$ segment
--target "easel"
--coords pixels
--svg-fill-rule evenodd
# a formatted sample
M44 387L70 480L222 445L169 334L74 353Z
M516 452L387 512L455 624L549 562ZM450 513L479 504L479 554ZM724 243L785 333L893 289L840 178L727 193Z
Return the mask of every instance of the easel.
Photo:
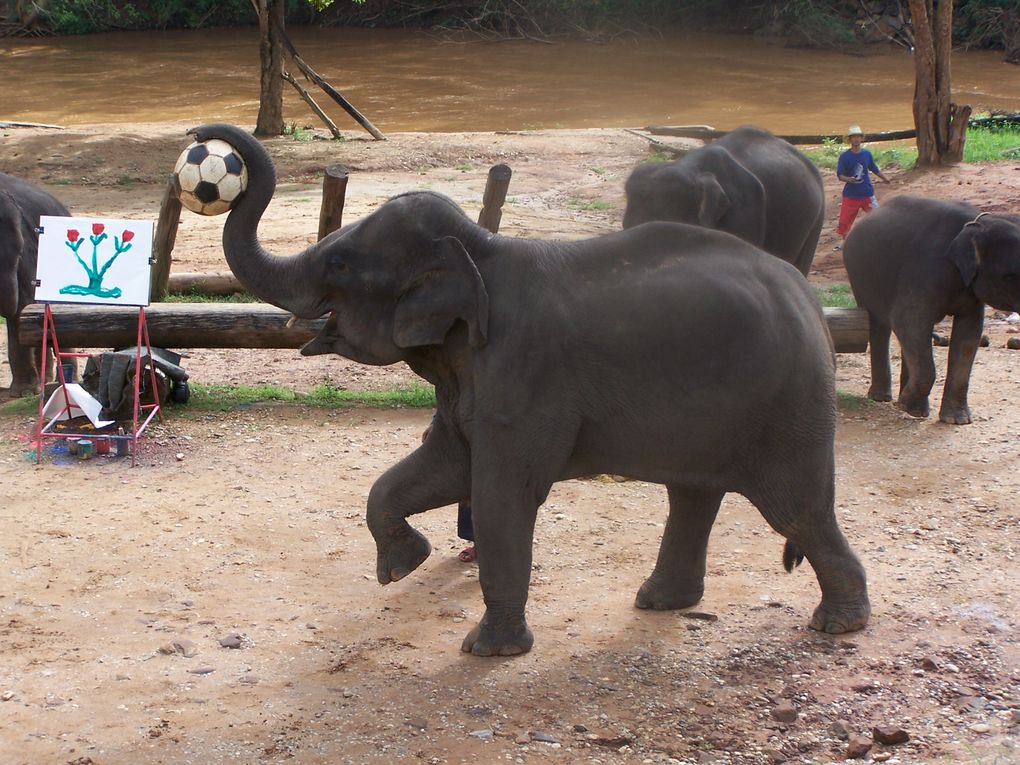
M51 349L56 361L58 392L48 397L60 410L48 409L45 385L41 389L36 429L37 463L41 461L44 438L64 439L80 448L92 449L92 445L78 439L95 439L95 453L109 453L111 444L116 444L118 456L130 447L133 468L136 464L138 440L160 409L156 368L145 316L145 306L149 302L152 259L152 222L51 216L41 216L37 231L39 235L35 302L45 305L40 352L45 363ZM101 428L91 433L57 429L58 421L71 420L74 409L85 415L85 405L89 408L89 419L95 424L99 402L91 398L86 402L78 396L79 390L69 391L70 381L65 373L63 360L85 357L89 354L61 351L52 309L52 303L83 303L138 306L131 432L125 434L122 427L113 432ZM148 350L149 383L153 404L141 404L142 349ZM118 257L134 249L135 254L126 256L108 276L113 285L103 283ZM90 456L89 452L79 452L80 456ZM88 279L81 278L83 269Z
M46 359L48 348L52 347L55 359L59 388L65 401L60 411L44 424L43 413L46 398L44 385L40 393L36 438L37 448L37 463L41 461L43 438L67 439L93 438L97 440L104 439L109 443L129 443L133 468L136 464L138 440L155 416L159 414L160 408L154 359L145 318L144 306L139 306L138 325L136 340L135 371L133 387L132 426L130 434L107 434L64 432L55 432L53 429L62 416L75 408L66 389L68 382L63 371L62 358L88 358L88 354L60 351L51 305L48 301L45 305L42 344L42 359ZM143 341L148 354L149 364L150 390L153 394L153 404L142 404L140 400ZM144 413L144 419L138 422Z

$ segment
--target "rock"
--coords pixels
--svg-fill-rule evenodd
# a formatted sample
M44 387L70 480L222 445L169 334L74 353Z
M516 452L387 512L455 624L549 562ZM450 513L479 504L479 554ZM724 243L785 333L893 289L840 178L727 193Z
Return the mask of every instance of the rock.
M846 759L862 759L871 749L873 745L872 740L862 736L857 736L850 740L847 748Z
M845 741L849 740L849 724L846 720L838 719L832 723L829 728L830 733L839 739Z
M589 731L588 727L582 724L573 724L573 731L580 733L585 733Z
M1008 339L1005 347L1009 349L1016 350L1020 349L1020 338L1014 337Z
M872 760L876 762L883 762L889 760L893 756L891 752L885 751L887 752L879 752L872 755Z
M926 657L921 660L921 666L923 670L930 671L937 671L939 668L939 664L934 658L930 657Z
M516 744L521 745L527 744L531 742L531 736L527 733L521 733L516 736L514 740Z
M990 339L988 335L983 334L980 339L979 345L982 347L990 347Z
M681 615L685 618L709 622L714 622L718 620L718 616L710 613L692 611L690 612L685 612Z
M540 731L531 731L530 736L531 740L542 743L555 744L560 742L550 734Z
M990 725L986 723L976 723L968 727L971 731L976 733L983 734L989 733L991 729Z
M940 347L948 347L950 343L949 337L938 334L934 332L932 334L932 339L933 345Z
M172 642L172 644L175 650L186 658L192 658L198 654L198 649L194 642L186 639L179 639Z
M420 730L426 730L428 726L427 721L421 718L411 718L406 721L407 725L413 728Z
M773 719L785 723L793 723L798 719L799 713L796 707L789 700L782 700L779 704L772 708L770 713Z
M215 671L215 668L207 666L203 666L187 670L189 673L199 675L204 675L212 673Z
M5 691L0 697L0 701L6 702L14 699L15 695L14 691Z
M873 737L875 741L884 745L897 745L909 741L909 735L904 729L893 726L875 726L873 729Z
M242 646L242 637L237 633L230 633L218 641L221 647L233 649L240 649Z
M469 733L469 736L485 740L491 739L495 736L491 729L481 729Z

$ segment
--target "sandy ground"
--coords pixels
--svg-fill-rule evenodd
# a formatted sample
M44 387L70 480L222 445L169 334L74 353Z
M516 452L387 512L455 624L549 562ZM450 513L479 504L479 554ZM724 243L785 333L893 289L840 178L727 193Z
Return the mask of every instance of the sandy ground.
M1020 761L1020 712L1018 444L1020 440L1017 353L1003 348L1015 327L989 311L990 346L979 352L970 390L975 423L961 428L906 417L887 405L843 405L837 437L837 508L842 526L868 568L874 616L866 630L842 637L818 635L805 626L820 593L809 565L788 576L780 567L781 541L743 499L727 497L713 535L705 600L691 613L649 613L633 609L633 595L653 565L665 517L665 493L658 485L597 479L558 484L539 516L529 617L537 642L531 654L513 659L481 659L459 653L460 640L483 611L475 567L458 562L453 507L426 513L415 521L434 544L434 555L407 579L381 589L374 577L374 546L362 518L372 480L415 446L431 412L420 410L321 410L298 407L250 407L212 413L173 408L143 441L137 468L117 457L76 462L48 452L39 466L30 445L34 416L0 412L0 761L12 763L311 763L426 762L757 763L842 761L857 736L873 741L876 726L906 732L906 743L875 743L864 758L893 763L1010 763ZM489 165L503 160L515 169L501 232L530 237L578 238L619 228L625 174L649 152L647 140L619 129L511 134L399 135L384 143L274 140L267 145L278 162L282 184L260 231L267 247L296 253L315 237L321 169L336 161L351 168L346 220L363 216L393 193L422 187L443 191L476 215ZM186 141L182 124L48 131L4 131L0 169L47 184L76 214L155 219L166 174ZM279 352L176 349L196 382L278 382L300 390L322 381L357 389L395 387L417 379L404 368L374 369L334 359ZM888 171L894 183L879 187L880 199L902 192L965 197L990 210L1020 210L1020 167L1008 163L927 173ZM184 214L174 270L223 271L219 219ZM844 280L831 240L839 187L829 178L830 221L822 235L813 282ZM865 354L840 355L838 389L861 396L869 383ZM946 348L935 349L943 372Z

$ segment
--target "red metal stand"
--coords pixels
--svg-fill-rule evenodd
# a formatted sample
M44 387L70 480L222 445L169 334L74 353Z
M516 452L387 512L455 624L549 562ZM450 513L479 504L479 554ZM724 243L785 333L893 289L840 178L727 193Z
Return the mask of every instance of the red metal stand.
M87 358L89 354L73 352L60 352L50 304L45 303L42 342L42 359L46 359L48 350L51 346L56 360L57 377L64 400L64 404L60 411L47 422L43 423L43 413L46 401L45 385L41 386L36 432L37 463L41 461L43 438L76 439L86 438L106 439L107 443L129 442L133 468L136 462L138 440L154 417L158 416L160 408L155 367L146 321L144 307L140 306L137 333L132 415L132 426L130 434L93 434L62 431L54 432L53 428L63 415L74 407L66 388L68 381L65 377L61 361L65 358ZM142 404L140 400L142 355L143 342L149 358L150 389L153 393L153 404Z

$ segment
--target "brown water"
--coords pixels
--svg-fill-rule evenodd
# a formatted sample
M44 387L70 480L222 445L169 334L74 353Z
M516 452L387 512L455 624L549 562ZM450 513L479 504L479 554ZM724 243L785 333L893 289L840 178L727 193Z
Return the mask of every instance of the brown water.
M302 57L383 131L473 131L595 127L638 127L656 124L709 124L722 129L753 123L781 133L840 133L853 121L872 131L912 127L913 61L907 52L892 48L867 57L853 57L829 51L793 50L766 45L746 36L697 35L597 44L571 40L549 45L533 42L450 42L422 31L291 28L290 33ZM37 40L0 40L4 76L0 88L0 119L63 124L181 120L196 123L221 120L253 126L258 108L258 46L254 28L192 31L121 33ZM1002 63L998 52L957 52L953 58L954 100L982 109L1020 110L1020 68ZM317 120L287 84L285 113L288 123L317 124ZM320 91L310 86L319 102L342 129L358 129L355 123Z

